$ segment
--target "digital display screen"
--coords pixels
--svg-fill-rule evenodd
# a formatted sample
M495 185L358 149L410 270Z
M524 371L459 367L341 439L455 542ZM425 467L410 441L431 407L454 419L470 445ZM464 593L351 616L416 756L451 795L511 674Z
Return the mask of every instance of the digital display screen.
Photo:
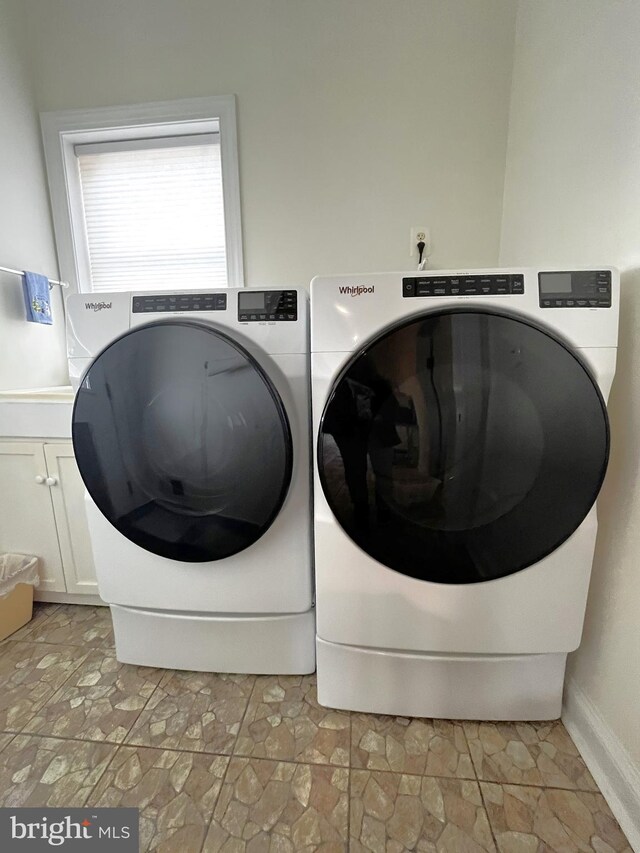
M572 278L571 273L540 273L539 278L540 292L543 294L549 294L572 293Z
M239 293L239 307L240 311L265 311L266 309L265 299L266 295L264 292L248 292L246 293Z

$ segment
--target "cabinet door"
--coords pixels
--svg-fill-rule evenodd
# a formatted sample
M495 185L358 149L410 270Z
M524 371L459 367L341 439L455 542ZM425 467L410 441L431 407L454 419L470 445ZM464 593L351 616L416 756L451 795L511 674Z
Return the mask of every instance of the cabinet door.
M44 449L49 477L53 482L50 486L67 591L73 593L97 594L98 590L84 505L84 486L75 460L72 445L68 444L45 444Z
M47 469L42 443L0 442L0 551L30 554L40 557L40 591L64 592L66 588L51 498L51 489L46 485Z

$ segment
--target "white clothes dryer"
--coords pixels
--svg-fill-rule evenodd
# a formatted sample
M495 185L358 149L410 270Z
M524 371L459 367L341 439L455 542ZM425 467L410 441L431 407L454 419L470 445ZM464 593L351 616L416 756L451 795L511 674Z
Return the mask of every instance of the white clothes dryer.
M318 697L323 705L368 712L429 717L508 720L557 718L560 713L566 655L580 643L597 527L595 502L607 468L609 433L606 403L615 369L618 327L619 275L609 267L596 270L496 269L317 277L311 287L312 402L316 459L315 520Z
M272 290L247 288L189 293L107 293L70 296L67 302L69 368L76 394L71 426L77 464L87 489L86 507L100 595L111 606L118 660L142 665L216 672L307 673L315 669L310 480L308 297L302 289Z

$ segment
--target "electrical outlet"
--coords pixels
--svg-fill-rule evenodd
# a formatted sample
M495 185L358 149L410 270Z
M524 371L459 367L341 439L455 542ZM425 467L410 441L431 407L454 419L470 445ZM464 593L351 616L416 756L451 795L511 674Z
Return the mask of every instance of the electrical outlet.
M420 242L424 242L425 246L423 254L423 259L429 256L431 252L429 231L427 227L423 226L415 226L410 228L410 249L409 253L410 257L414 258L418 256L417 243Z

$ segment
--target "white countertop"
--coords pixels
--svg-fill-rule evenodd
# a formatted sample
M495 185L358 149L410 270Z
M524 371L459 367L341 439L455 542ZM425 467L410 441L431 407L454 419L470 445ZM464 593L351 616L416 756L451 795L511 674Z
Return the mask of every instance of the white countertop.
M56 386L40 388L26 389L22 389L0 390L0 401L14 401L23 402L27 400L39 401L44 400L55 402L68 402L72 401L74 396L72 386Z
M29 389L13 389L0 391L0 438L54 438L71 439L71 417L74 395L72 386L54 386L50 387Z

